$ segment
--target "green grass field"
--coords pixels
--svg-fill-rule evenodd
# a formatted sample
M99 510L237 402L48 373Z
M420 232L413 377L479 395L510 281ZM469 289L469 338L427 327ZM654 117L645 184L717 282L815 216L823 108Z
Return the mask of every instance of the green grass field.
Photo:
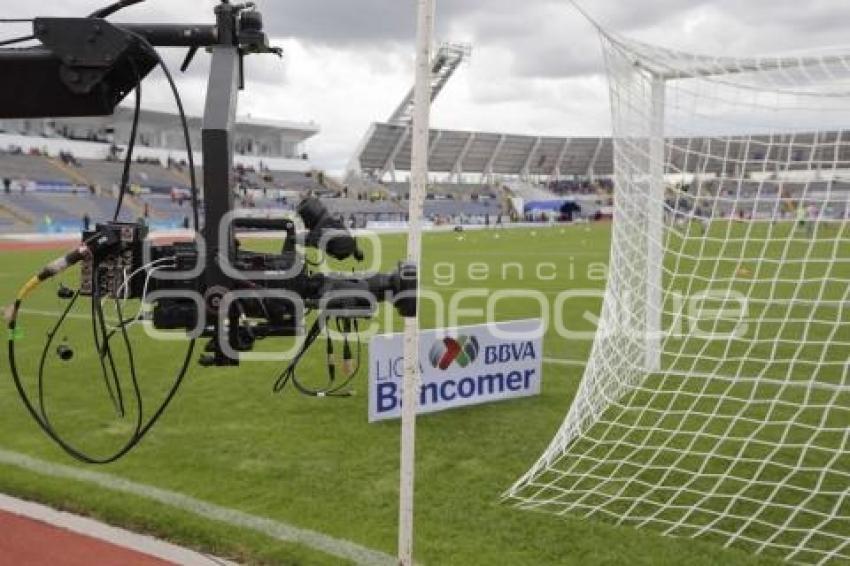
M845 224L822 224L813 235L788 223L714 223L706 237L696 225L669 231L666 249L665 328L673 334L664 340L660 372L646 376L642 336L614 332L599 343L596 370L589 371L589 383L599 383L580 406L600 406L591 426L516 496L524 505L557 513L579 514L709 540L802 563L845 563L849 561L850 503L846 490L850 474L850 451L846 450L850 419L850 310L850 241ZM713 293L695 308L675 297L700 298L705 290ZM621 308L616 324L640 307Z
M366 397L319 399L301 397L290 389L273 396L272 383L282 364L252 363L237 369L202 369L194 365L178 399L144 443L124 460L97 471L181 493L222 506L297 525L392 554L396 543L399 423L367 424ZM581 366L546 363L541 397L426 416L419 421L417 450L416 557L424 564L620 565L625 564L768 564L776 562L702 541L667 538L650 531L616 527L608 522L523 512L498 502L500 495L540 454L561 422L583 375ZM600 225L535 230L513 230L427 235L425 242L424 287L448 297L461 288L532 289L549 296L567 288L602 289L599 265L607 262L611 227ZM335 564L337 560L308 547L289 544L86 483L54 479L10 466L0 466L1 491L84 513L248 563ZM56 339L73 345L78 355L68 364L49 356L47 398L54 424L81 446L101 454L119 445L135 413L119 423L94 365L88 312L82 301ZM77 465L49 442L26 413L13 388L4 351L0 375L0 448L62 464ZM55 281L33 296L20 320L25 337L18 342L20 367L32 386L44 338L63 303L55 296ZM136 329L136 364L149 407L154 406L179 366L186 344L153 342ZM0 277L0 295L10 302L21 283L57 252L2 253L5 268ZM545 338L545 357L582 363L590 353L591 341L566 342L551 331ZM536 316L533 300L517 298L498 303L497 319L508 320ZM563 318L575 329L592 330L582 314L600 310L599 301L569 302ZM391 268L404 251L403 237L383 237L383 268ZM299 374L323 378L323 353L318 346L306 360ZM535 273L538 262L555 263L555 278L541 282ZM423 325L430 328L441 316L428 302L423 308ZM487 296L464 300L462 308L482 307ZM481 323L481 316L460 317L459 324ZM365 389L365 367L355 387ZM489 266L485 269L467 270L472 262ZM447 265L455 265L451 282ZM73 287L75 273L65 278Z

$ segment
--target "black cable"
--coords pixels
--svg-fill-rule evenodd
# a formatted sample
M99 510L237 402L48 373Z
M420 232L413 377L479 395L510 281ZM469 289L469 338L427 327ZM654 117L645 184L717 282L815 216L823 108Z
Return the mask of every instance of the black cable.
M97 356L100 366L105 388L119 416L123 416L123 397L117 377L113 371L113 380L117 385L117 393L112 387L102 352L102 347L96 323L97 319L94 300L92 298L90 317L92 321L92 331L94 344L97 351ZM45 346L46 353L48 346Z
M106 365L103 360L109 361L109 368L114 386L116 407L119 417L125 417L124 397L119 374L117 369L107 333L105 317L103 311L98 279L93 277L93 293L91 298L92 308L92 318L94 339L100 363L104 371L104 379L108 384L109 380L106 374Z
M106 7L100 9L87 16L89 18L106 18L125 8L146 1L144 0L121 0Z
M141 110L142 88L142 82L136 65L132 58L127 59L133 71L136 80L134 113L130 136L126 152L122 174L121 184L113 220L116 223L119 219L124 198L128 189L130 172L132 165L132 160L138 133L138 128Z
M168 66L146 38L140 35L133 33L131 35L139 41L157 61L158 65L162 70L166 78L172 93L179 114L184 136L186 146L188 163L190 170L190 175L193 215L194 224L196 232L200 230L200 214L199 193L196 176L195 165L188 120L183 102L176 84Z
M0 23L29 23L34 21L34 19L32 18L0 18Z
M39 365L38 376L39 406L41 412L44 413L43 377L44 371L43 371L49 349L52 344L53 340L59 329L76 303L80 295L79 290L70 301L68 305L60 316L53 328L48 333L48 338L42 351L41 357ZM107 387L108 388L108 380Z
M280 375L274 384L273 391L277 393L281 392L290 381L301 393L310 396L318 396L321 390L312 390L302 386L299 381L295 372L298 365L303 357L309 350L315 341L320 335L323 327L321 314L314 323L299 351L284 371Z
M343 392L353 381L359 372L361 365L362 343L359 330L359 324L355 318L353 325L357 343L357 352L356 363L352 371L347 375L345 380L336 387L325 392L325 396L338 397L350 397L353 393L349 391ZM348 337L349 331L343 333L345 338L345 346L344 351L348 351ZM337 319L337 326L339 331L342 332L339 326L341 319ZM346 318L348 325L353 323Z
M191 138L188 122L181 96L175 82L169 69L161 57L145 38L141 38L148 47L155 55L163 72L166 77L172 91L178 110L184 134L187 151L188 162L190 170L190 176L194 225L196 233L200 231L200 209L199 196Z
M156 59L168 82L178 110L187 150L187 158L190 171L190 177L194 226L197 233L200 229L200 214L199 193L190 131L184 105L178 89L168 66L146 38L134 33L130 34L145 47L151 56ZM130 140L124 162L120 195L114 218L117 222L129 181L129 171L132 164L132 158L136 142L139 117L141 110L141 82L137 68L133 60L129 59L137 80L135 108Z
M19 37L6 40L0 41L0 47L8 46L36 39L35 35L31 35L27 36Z
M175 380L162 403L145 424L143 417L143 400L136 373L133 350L127 332L128 321L124 321L119 302L116 297L119 325L127 351L130 367L130 376L137 404L137 420L134 432L123 447L107 458L96 458L79 450L61 437L50 422L44 400L43 359L41 364L38 378L39 388L39 411L34 407L26 392L18 371L15 355L15 333L19 311L23 301L19 299L13 307L13 313L9 324L10 336L8 344L9 361L15 386L26 408L42 430L67 453L81 462L92 464L107 464L117 461L136 447L159 420L175 398L187 375L196 344L196 338L190 341L185 358ZM92 322L94 339L107 387L111 391L104 359L108 360L116 388L119 414L123 415L123 402L119 377L111 351L110 340L114 333L107 334L105 319L95 277L94 292L92 298ZM187 116L177 86L166 64L147 40L140 36L133 34L157 60L169 83L178 108L185 138L190 169L194 221L196 230L200 230L200 214L199 195ZM141 110L141 80L134 62L129 60L137 79L134 120L124 165L121 188L115 214L116 222L120 216L124 196L128 190L130 169L138 131L138 123ZM53 335L48 337L48 345L43 352L44 357L53 339L73 306L71 303L54 328Z
M69 454L87 463L103 463L85 453L60 437L50 420L44 400L45 392L43 369L47 350L55 335L55 331L48 338L48 345L44 353L40 364L38 377L39 387L38 391L40 414L44 424L44 428L52 431L52 435ZM141 440L139 436L143 423L143 399L136 375L135 368L135 361L129 339L125 332L125 344L127 348L128 358L136 400L137 414L133 433L128 441L127 446L134 447ZM116 299L116 307L120 313L120 306ZM53 330L58 330L61 322ZM66 309L66 316L70 309Z
M122 334L128 349L131 379L136 397L138 414L135 430L124 446L106 458L97 458L87 454L75 447L59 435L51 423L46 410L36 410L25 389L17 367L15 337L20 311L23 301L18 299L13 306L11 318L8 325L10 336L8 342L8 353L12 377L17 391L27 410L42 430L67 453L79 461L90 464L108 464L117 461L136 447L159 420L170 405L185 380L197 340L190 341L186 356L174 382L160 406L145 424L143 417L143 401L135 369L135 362L125 324L121 325ZM68 315L73 305L69 305L63 313L53 332L54 337ZM39 376L40 389L39 394L41 405L44 409L44 375ZM116 307L121 318L123 318L120 306L116 298Z
M296 370L304 356L311 348L326 326L324 322L328 316L320 314L310 331L298 353L276 380L273 389L274 393L280 393L290 382L300 394L313 397L350 397L352 393L344 390L349 386L356 376L361 366L361 357L362 345L359 333L359 326L357 322L353 323L357 333L357 362L353 371L348 375L342 383L335 385L335 372L331 358L333 351L330 334L328 337L328 386L318 389L312 389L302 384L297 375ZM340 325L341 319L337 319L337 328L342 332Z

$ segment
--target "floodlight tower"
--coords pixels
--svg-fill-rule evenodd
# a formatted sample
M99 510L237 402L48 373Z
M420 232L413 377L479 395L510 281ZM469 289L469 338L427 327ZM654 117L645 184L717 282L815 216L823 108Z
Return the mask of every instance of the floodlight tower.
M435 54L430 60L429 74L425 76L429 83L431 105L435 102L437 98L462 64L470 60L472 53L472 45L467 43L445 42L440 45ZM393 148L384 166L376 172L374 177L380 181L388 172L394 177L394 163L397 156L411 141L411 129L414 111L415 85L408 93L388 119L387 123L404 128L403 133ZM363 173L361 169L359 160L363 150L372 138L375 128L374 123L367 131L352 157L346 170L346 181L350 184L356 184L363 179Z
M472 52L472 44L445 42L440 45L431 65L430 87L431 91L430 98L432 105L460 66L471 58ZM415 90L414 86L386 122L391 124L404 125L410 125L413 118Z

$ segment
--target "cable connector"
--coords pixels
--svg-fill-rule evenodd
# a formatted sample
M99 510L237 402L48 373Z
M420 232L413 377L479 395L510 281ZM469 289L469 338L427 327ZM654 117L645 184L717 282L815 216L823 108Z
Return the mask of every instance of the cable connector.
M346 335L343 347L343 359L342 366L345 376L351 376L354 370L353 357L352 350L348 339Z
M3 318L7 324L11 323L14 317L15 311L15 305L9 305L3 309Z

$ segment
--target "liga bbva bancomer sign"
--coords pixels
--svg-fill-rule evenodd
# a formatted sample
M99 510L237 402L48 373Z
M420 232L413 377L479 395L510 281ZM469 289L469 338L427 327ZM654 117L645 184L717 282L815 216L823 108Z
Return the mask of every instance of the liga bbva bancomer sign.
M495 323L445 330L422 330L420 340L420 367L422 378L418 414L427 413L467 406L538 395L541 389L542 373L542 323L539 319L502 323ZM391 334L373 337L370 348L369 387L369 421L373 422L400 417L404 364L402 334Z

